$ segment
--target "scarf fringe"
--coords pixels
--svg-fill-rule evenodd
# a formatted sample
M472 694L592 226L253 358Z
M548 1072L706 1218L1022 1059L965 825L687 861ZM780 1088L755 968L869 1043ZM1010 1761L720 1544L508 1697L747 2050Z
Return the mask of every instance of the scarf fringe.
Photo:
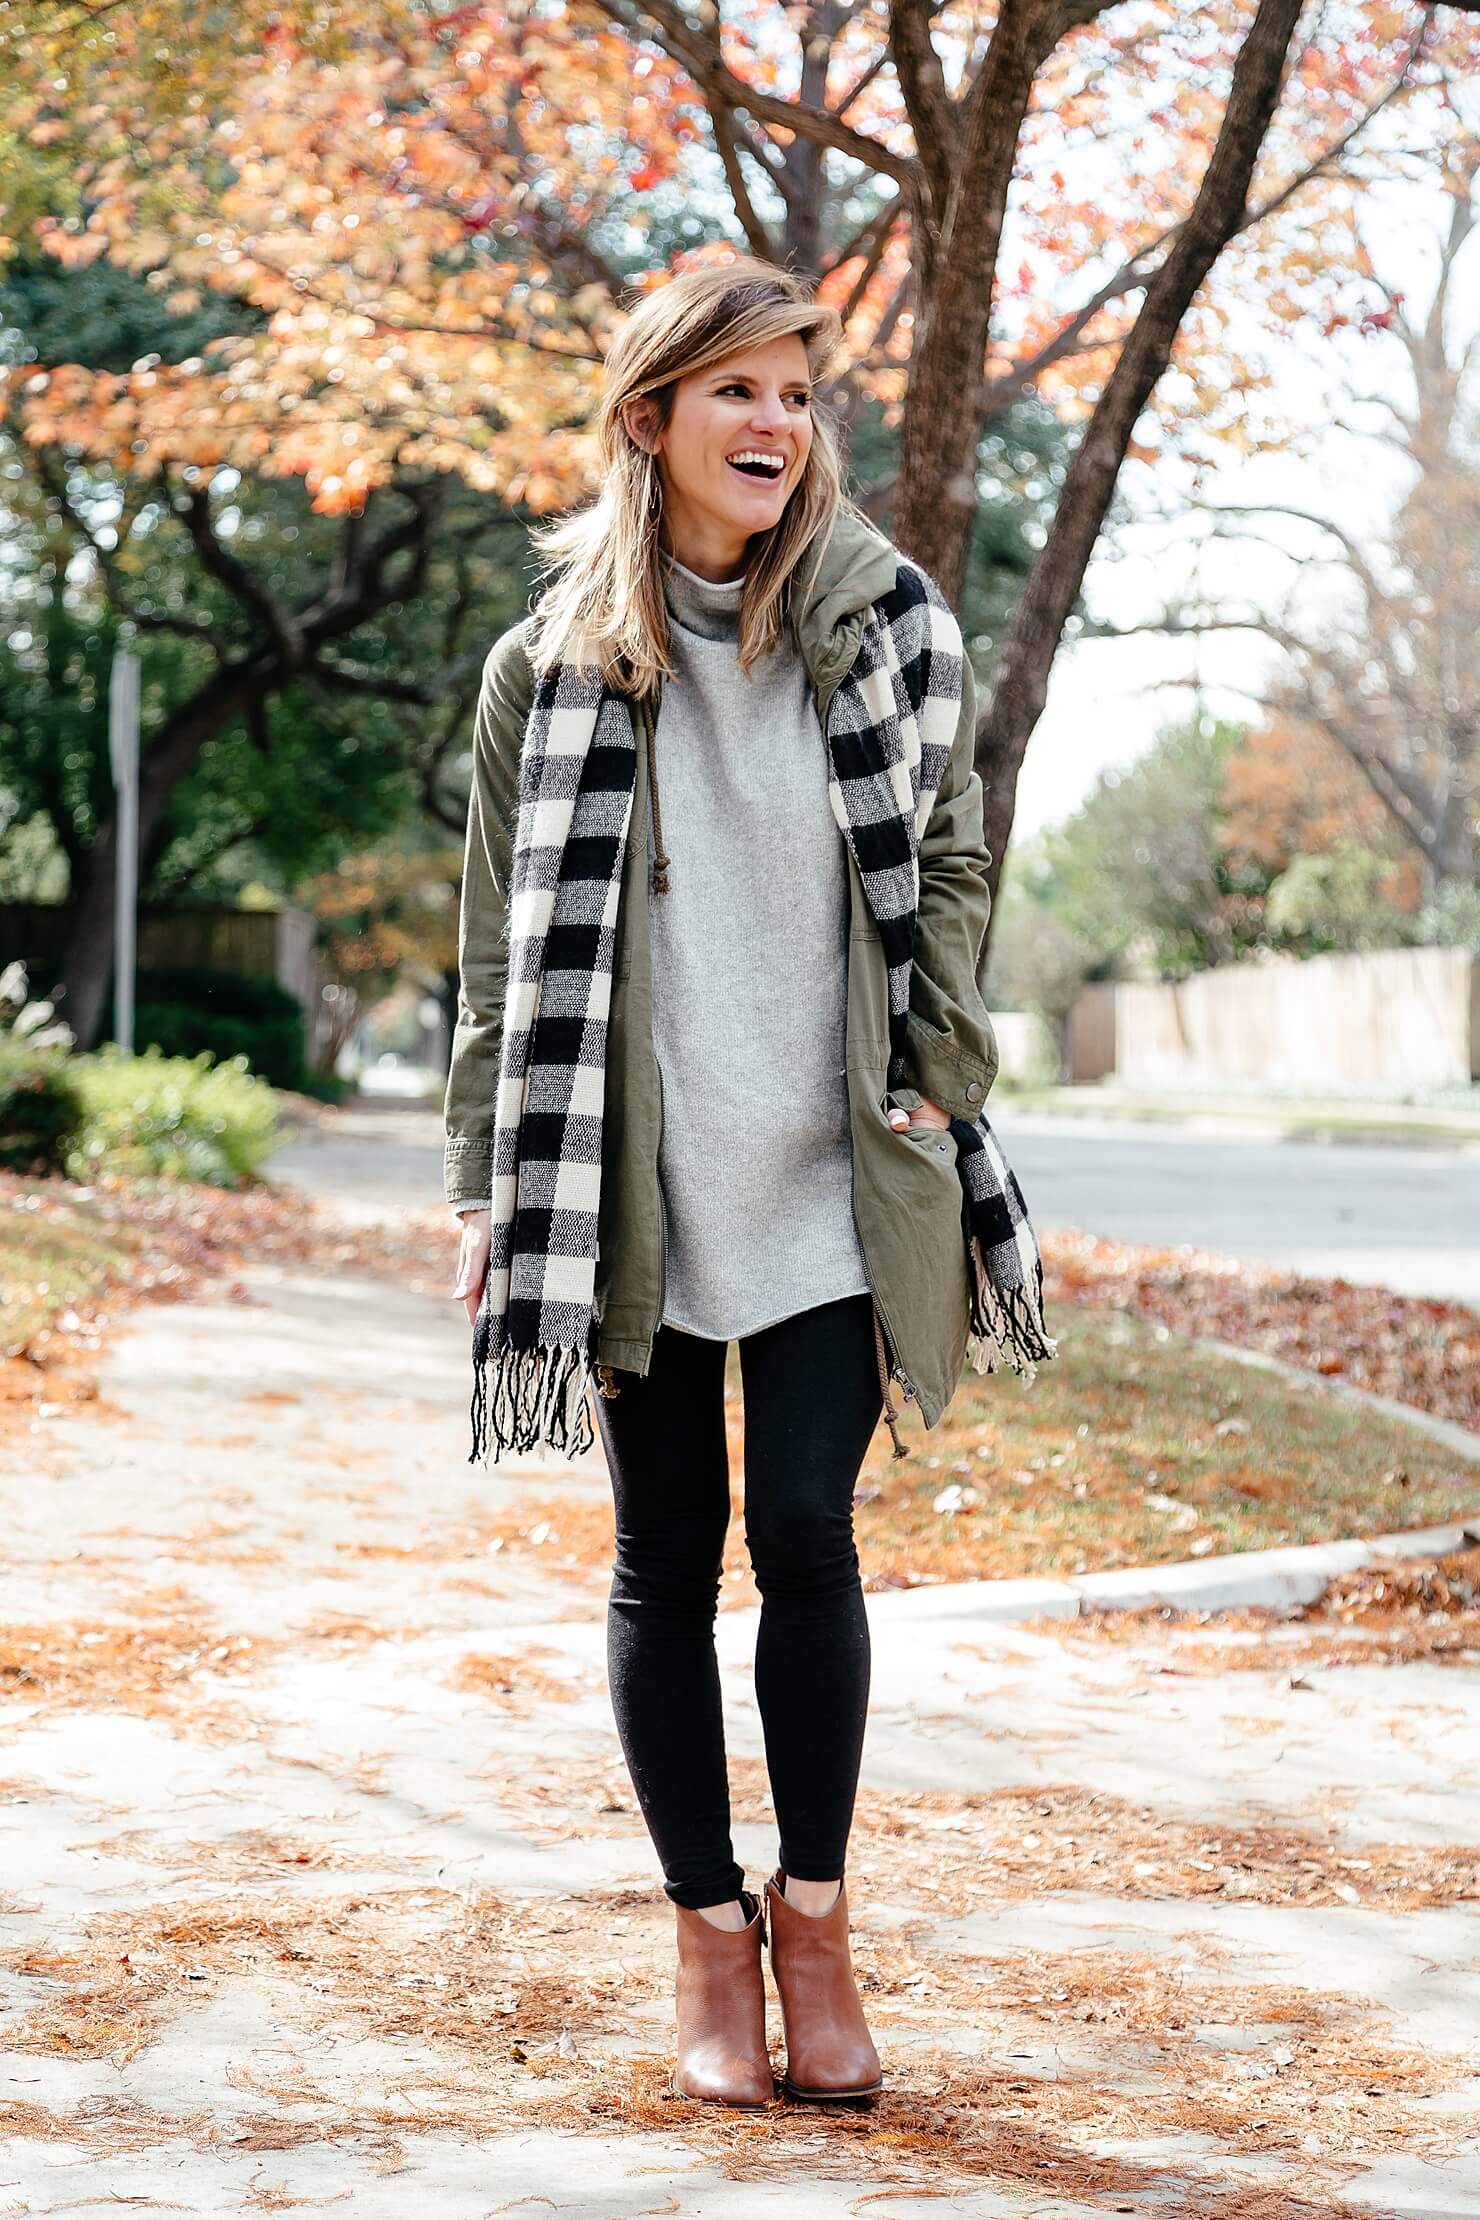
M546 1344L531 1350L505 1346L491 1358L486 1354L487 1329L481 1316L474 1351L474 1384L471 1406L472 1446L467 1463L496 1463L505 1452L530 1454L546 1446L571 1457L593 1447L596 1435L585 1390L590 1376L590 1358L586 1350Z
M1031 1284L1005 1285L992 1279L980 1239L973 1233L967 1240L971 1285L970 1322L967 1353L976 1373L993 1373L1004 1359L1029 1385L1035 1377L1037 1363L1049 1360L1057 1353L1058 1342L1048 1334L1044 1313L1041 1263L1035 1255Z

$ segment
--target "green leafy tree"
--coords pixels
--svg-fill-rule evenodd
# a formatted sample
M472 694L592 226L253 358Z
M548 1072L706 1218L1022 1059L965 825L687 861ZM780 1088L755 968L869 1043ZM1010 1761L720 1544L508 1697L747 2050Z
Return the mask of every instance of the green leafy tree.
M1388 892L1393 876L1393 858L1353 842L1339 839L1327 852L1297 855L1271 885L1264 905L1270 934L1297 946L1299 954L1365 950L1399 945L1413 937L1414 921L1394 905Z
M1079 943L1122 971L1140 969L1162 976L1176 976L1235 959L1257 943L1262 925L1262 881L1256 867L1228 865L1222 836L1221 799L1226 758L1241 738L1238 727L1198 715L1165 729L1151 750L1129 767L1103 772L1085 801L1065 823L1043 836L1042 899Z
M126 642L141 656L140 881L143 899L215 898L252 877L280 889L408 821L429 820L437 843L461 829L466 787L457 767L487 646L524 608L529 580L525 516L452 475L403 475L351 515L320 514L301 478L253 478L234 469L86 461L62 443L31 446L11 426L0 430L7 498L0 519L0 825L6 836L6 894L65 901L70 927L60 973L68 1017L84 1047L99 1036L111 963L116 831L106 737L107 682L116 646ZM70 268L10 264L0 296L0 350L12 362L66 357L99 371L207 343L231 316L253 315L238 303L173 309L144 276L104 264Z
M1045 852L1045 835L1016 842L1001 882L996 936L993 940L985 992L992 1010L1030 1010L1043 1020L1055 1039L1061 1072L1065 1068L1068 1016L1086 982L1106 972L1111 960L1078 933L1057 909L1058 890L1052 861Z

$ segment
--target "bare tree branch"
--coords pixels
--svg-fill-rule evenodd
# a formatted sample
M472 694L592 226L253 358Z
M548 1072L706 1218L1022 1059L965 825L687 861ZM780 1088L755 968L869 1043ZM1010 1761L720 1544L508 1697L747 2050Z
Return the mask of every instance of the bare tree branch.
M216 579L239 604L262 625L286 669L300 667L305 652L303 636L296 613L226 547L215 532L208 487L192 486L174 503L175 513L181 518L205 574Z
M1090 323L1105 307L1146 282L1146 263L1170 248L1183 227L1170 226L1135 250L1109 278L1079 307L1045 346L989 380L988 391L992 413L998 413L1047 370L1075 354ZM1423 24L1411 42L1403 65L1383 92L1337 139L1287 180L1277 193L1247 208L1229 238L1248 232L1286 206L1302 189L1334 167L1378 114L1396 97L1421 55L1429 27Z
M999 656L992 692L979 724L978 761L985 794L985 837L993 858L994 894L1012 821L1017 781L1026 744L1041 715L1050 668L1106 514L1137 420L1170 359L1176 333L1199 286L1244 215L1253 171L1277 104L1301 9L1300 0L1260 0L1236 58L1222 122L1191 212L1155 274L1147 282L1143 306L1069 464L1053 525L1018 603Z
M767 228L753 204L740 162L734 116L721 104L717 102L711 113L711 120L727 183L741 224L752 252L763 259L774 259L775 249Z
M914 158L897 154L884 144L852 129L834 111L791 101L750 85L723 61L716 17L711 30L702 30L671 0L595 0L603 12L629 32L640 31L645 18L648 35L685 68L708 100L717 100L756 119L846 155L874 173L893 177L899 185L915 190L919 173Z

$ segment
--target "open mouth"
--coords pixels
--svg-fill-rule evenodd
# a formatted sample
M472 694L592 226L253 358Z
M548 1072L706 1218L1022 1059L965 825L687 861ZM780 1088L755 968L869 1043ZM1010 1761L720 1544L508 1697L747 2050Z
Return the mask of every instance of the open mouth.
M759 450L742 450L726 457L727 464L740 474L759 482L776 482L783 474L786 466L784 457Z

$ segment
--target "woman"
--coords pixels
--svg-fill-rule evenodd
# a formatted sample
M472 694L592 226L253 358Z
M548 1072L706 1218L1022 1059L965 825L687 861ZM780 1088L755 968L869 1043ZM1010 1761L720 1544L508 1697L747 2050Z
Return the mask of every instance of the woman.
M851 1969L844 1870L869 1696L870 1645L851 1521L854 1484L882 1407L901 1455L891 1381L936 1425L970 1348L978 1369L1049 1355L1032 1230L981 1108L998 1061L976 974L990 906L969 664L939 591L843 498L837 439L813 391L840 337L838 319L787 272L745 258L680 276L643 299L610 349L597 425L602 467L597 501L536 535L551 576L535 610L489 653L477 717L460 935L461 999L447 1094L446 1196L464 1221L456 1289L475 1324L474 1452L589 1447L588 1382L612 1480L617 1530L606 1645L615 1722L677 1918L677 2090L738 2105L772 2097L760 1953L766 1927L788 2050L783 2090L812 2100L867 2096L883 2081ZM714 1620L730 1504L723 1394L728 1341L738 1340L745 1414L745 1534L762 1601L754 1675L780 1843L780 1864L759 1900L733 1856Z

